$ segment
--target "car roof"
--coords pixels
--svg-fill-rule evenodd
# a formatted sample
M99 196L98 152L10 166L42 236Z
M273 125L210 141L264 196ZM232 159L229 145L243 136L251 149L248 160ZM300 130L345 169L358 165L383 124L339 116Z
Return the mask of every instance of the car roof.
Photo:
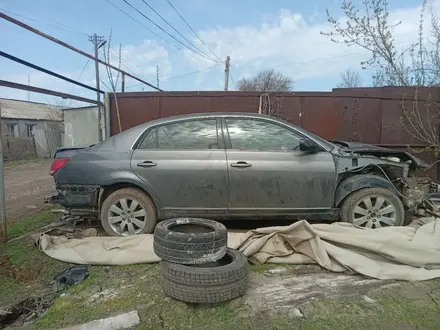
M147 122L140 125L155 125L163 123L167 123L172 121L176 121L184 119L212 118L225 117L237 117L260 118L267 118L273 120L278 120L275 117L256 113L244 112L208 112L206 113L197 113L181 115L170 116L157 119Z
M198 113L165 117L143 123L113 136L107 140L101 143L101 150L110 150L115 148L123 150L131 149L132 147L139 138L143 132L153 126L170 123L183 120L192 119L228 117L255 118L263 118L269 121L281 123L285 125L292 126L292 124L284 120L275 117L256 113L242 112L211 112L207 113ZM318 136L315 136L315 139L320 140L321 144L327 144L327 149L331 149L331 144ZM306 131L299 127L296 127L297 130L309 135L312 133Z
M211 112L209 113L198 113L165 117L153 120L143 123L117 134L102 142L100 148L102 150L110 150L114 148L129 149L133 144L145 130L153 126L169 123L182 120L191 119L209 118L230 117L262 118L266 118L272 121L279 121L277 118L270 116L247 112Z

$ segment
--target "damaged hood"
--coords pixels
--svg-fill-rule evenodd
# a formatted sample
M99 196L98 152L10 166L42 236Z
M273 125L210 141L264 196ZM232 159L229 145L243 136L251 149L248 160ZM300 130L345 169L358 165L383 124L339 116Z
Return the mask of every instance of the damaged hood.
M411 161L410 167L421 168L427 168L430 166L420 159L405 151L385 148L369 144L358 142L332 141L331 142L344 148L340 149L344 152L349 152L356 153L362 155L370 155L380 157L396 157L400 158L403 162Z

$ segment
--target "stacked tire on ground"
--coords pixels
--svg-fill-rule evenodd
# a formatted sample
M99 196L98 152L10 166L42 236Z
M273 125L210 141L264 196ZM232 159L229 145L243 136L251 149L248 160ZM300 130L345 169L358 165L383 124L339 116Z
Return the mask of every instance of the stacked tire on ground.
M239 251L227 248L227 230L222 224L208 219L188 218L175 218L160 222L156 227L154 233L154 250L157 256L161 258L160 269L161 285L164 293L175 299L191 303L216 303L233 299L244 294L247 286L248 264L246 257Z

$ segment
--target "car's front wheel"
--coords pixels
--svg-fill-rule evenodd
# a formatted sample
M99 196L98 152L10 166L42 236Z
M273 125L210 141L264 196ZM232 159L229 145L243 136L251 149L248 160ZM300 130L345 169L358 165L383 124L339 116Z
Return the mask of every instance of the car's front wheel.
M405 217L405 212L402 202L396 194L387 189L381 188L365 188L352 193L344 200L340 209L340 220L344 222L348 222L360 227L371 228L379 228L389 226L399 226L403 225Z
M150 197L140 190L135 188L123 188L112 193L102 202L100 217L103 228L109 236L127 236L146 233L153 233L157 220L155 207Z

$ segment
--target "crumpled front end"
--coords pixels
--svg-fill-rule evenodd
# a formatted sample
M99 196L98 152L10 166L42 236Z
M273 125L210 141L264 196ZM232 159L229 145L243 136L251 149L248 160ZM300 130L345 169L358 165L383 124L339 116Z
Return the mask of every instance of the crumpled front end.
M343 178L344 177L357 174L374 174L385 178L392 184L391 188L401 199L406 209L415 211L425 208L425 202L437 194L440 201L440 185L428 177L420 177L415 174L419 171L430 167L426 163L416 157L405 152L400 152L383 148L375 147L368 148L363 145L356 148L341 148L335 155L335 162L338 175Z

